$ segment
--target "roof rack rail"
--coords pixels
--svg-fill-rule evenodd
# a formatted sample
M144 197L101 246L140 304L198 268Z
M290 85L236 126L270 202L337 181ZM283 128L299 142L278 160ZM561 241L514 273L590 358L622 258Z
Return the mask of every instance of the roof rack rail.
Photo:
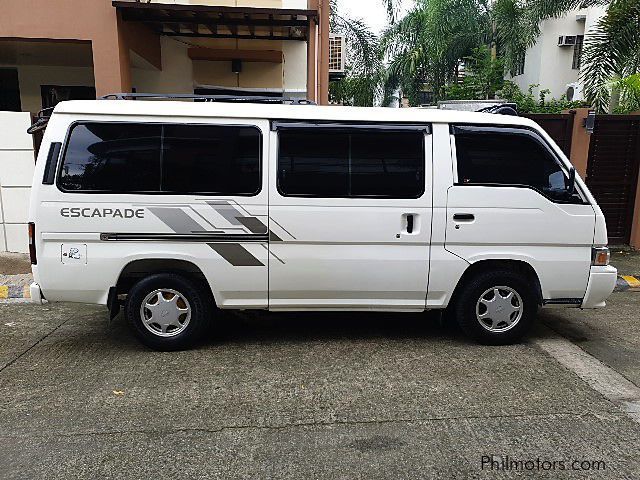
M493 105L477 110L477 112L515 116L519 116L517 109L517 103L505 103L501 104Z
M100 97L101 100L135 100L139 99L146 100L190 100L204 102L250 103L280 104L301 105L316 105L315 102L305 99L301 99L280 97L258 96L215 95L179 94L132 93L114 93Z

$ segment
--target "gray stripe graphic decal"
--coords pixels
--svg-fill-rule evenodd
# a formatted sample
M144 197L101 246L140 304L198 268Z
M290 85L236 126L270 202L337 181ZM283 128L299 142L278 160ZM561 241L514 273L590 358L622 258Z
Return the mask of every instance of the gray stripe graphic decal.
M234 207L225 201L208 201L206 203L219 213L224 218L232 224L235 225L241 225L237 217L242 217L242 213Z
M269 233L269 241L272 242L282 242L282 240L277 234L270 230Z
M255 217L236 217L236 219L252 233L257 234L263 234L268 232L267 226L260 220Z
M184 234L190 233L207 232L204 228L185 212L179 208L148 207L149 211L152 213L175 232Z
M234 266L264 266L264 264L255 257L240 244L228 243L210 243L207 245L220 255L227 261Z

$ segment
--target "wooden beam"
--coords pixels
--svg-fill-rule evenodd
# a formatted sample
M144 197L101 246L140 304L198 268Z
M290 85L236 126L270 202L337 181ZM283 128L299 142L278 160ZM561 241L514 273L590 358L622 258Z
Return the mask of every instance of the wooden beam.
M213 49L201 47L192 47L187 50L188 55L191 60L210 61L228 61L236 59L249 62L283 63L283 55L282 51L276 50L251 50Z
M141 3L137 1L112 1L112 5L123 12L128 11L156 11L161 9L166 11L179 12L200 12L214 14L218 13L239 14L247 13L251 15L268 15L273 14L285 16L294 15L316 18L318 17L318 10L312 9L294 9L272 8L237 7L221 6L215 6L184 4L169 4L147 3Z
M194 34L191 32L183 32L177 33L164 31L162 35L173 37L173 36L189 38L208 38L231 39L265 40L283 40L306 41L305 37L290 37L287 35L244 35L222 34L208 34L202 33Z
M255 24L250 23L250 16L247 14L244 15L245 23L248 27L249 31L251 35L255 35Z

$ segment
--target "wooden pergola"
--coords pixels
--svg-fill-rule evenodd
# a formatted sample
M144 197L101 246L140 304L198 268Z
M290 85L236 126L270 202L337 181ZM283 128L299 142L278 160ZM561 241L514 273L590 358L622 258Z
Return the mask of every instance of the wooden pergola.
M313 22L318 23L318 11L309 9L292 9L214 6L152 3L144 3L133 0L118 0L111 2L125 21L139 22L147 25L159 35L172 36L229 39L286 40L308 41Z

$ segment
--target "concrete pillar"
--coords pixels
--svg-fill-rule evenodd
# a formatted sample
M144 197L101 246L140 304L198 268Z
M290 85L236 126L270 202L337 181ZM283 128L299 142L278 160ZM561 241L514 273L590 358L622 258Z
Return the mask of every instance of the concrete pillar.
M330 4L329 0L318 0L319 10L319 36L318 49L319 53L318 66L319 71L318 88L318 103L321 105L328 105L329 101L329 42L330 24L329 20L330 12Z
M636 194L632 227L630 241L630 246L635 249L640 250L640 174L636 191Z
M591 137L586 131L584 125L584 121L588 116L590 109L586 108L575 109L572 137L570 160L579 175L584 179L586 178ZM568 110L562 113L569 113Z
M110 35L94 38L92 42L94 65L94 74L96 91L97 97L111 93L126 92L131 92L131 83L130 60L129 48L124 28L122 26L122 21L118 16L117 20L112 23L113 29L110 33Z
M312 101L317 102L317 63L318 61L316 53L316 45L317 25L314 20L309 20L309 36L307 44L307 99Z

